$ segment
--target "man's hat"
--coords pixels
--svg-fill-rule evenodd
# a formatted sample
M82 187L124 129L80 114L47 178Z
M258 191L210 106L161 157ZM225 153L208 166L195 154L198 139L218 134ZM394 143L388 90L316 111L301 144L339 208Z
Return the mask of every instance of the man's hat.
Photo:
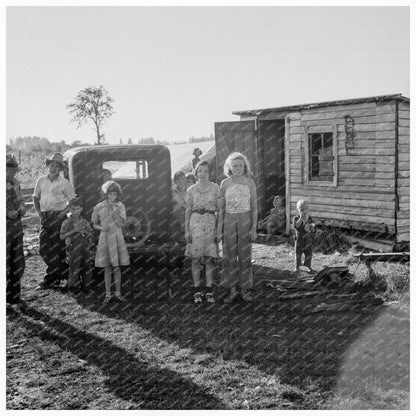
M18 163L16 158L15 155L11 154L12 153L7 153L6 156L6 167L18 167Z
M46 166L49 166L52 162L56 162L60 163L61 167L64 168L65 166L62 153L56 152L48 159L46 159Z

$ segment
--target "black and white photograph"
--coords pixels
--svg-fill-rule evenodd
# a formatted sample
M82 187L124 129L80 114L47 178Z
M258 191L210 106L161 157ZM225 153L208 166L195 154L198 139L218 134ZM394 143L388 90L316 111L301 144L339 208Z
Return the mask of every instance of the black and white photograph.
M410 414L414 404L413 362L411 358L411 258L410 112L415 69L413 60L415 8L411 1L385 2L169 2L129 1L22 2L10 0L1 5L5 96L3 118L6 153L6 184L4 241L5 255L3 350L4 360L3 410L8 412L37 410L68 411L196 411L275 410L289 414L293 411L369 411Z

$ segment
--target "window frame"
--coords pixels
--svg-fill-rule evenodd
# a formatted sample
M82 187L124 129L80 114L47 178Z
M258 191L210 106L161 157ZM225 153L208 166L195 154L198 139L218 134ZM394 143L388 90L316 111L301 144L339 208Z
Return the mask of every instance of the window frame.
M338 149L337 126L335 123L330 125L310 125L305 127L304 132L304 181L305 185L310 186L326 186L337 187L338 183ZM310 170L310 157L309 134L323 134L325 133L332 133L332 144L333 166L332 164L333 172L332 181L330 180L322 181L324 180L313 180L309 178Z

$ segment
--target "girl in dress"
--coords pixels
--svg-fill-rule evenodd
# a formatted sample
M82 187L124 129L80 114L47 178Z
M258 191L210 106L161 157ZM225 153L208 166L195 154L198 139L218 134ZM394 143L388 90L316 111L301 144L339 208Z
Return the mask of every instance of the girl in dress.
M209 169L209 165L207 161L202 161L196 166L195 173L199 181L188 189L188 196L185 220L185 236L187 244L185 254L186 256L191 258L191 269L195 291L194 294L194 300L195 304L200 304L204 296L208 304L214 304L215 300L212 288L213 284L214 266L213 259L218 257L218 240L221 236L222 222L223 198L219 186L209 181L210 174ZM201 262L205 263L206 288L205 294L201 291L200 266Z
M104 268L105 289L106 293L103 304L106 305L111 301L111 276L113 271L114 276L115 292L115 300L126 303L126 299L121 294L121 271L120 266L125 266L129 265L129 257L122 231L122 227L126 219L126 212L124 204L119 201L121 194L121 188L119 184L111 180L102 185L102 192L105 199L94 207L92 215L93 228L100 231L100 234L95 257L95 266Z
M222 181L221 186L225 201L225 211L223 223L224 227L223 234L223 270L221 284L230 289L230 293L224 302L229 303L234 301L238 294L237 289L237 283L241 287L243 301L249 301L253 299L252 295L253 281L251 261L251 242L257 238L257 233L256 229L258 213L256 188L251 174L249 162L245 155L235 151L227 157L224 166L224 174L228 177Z

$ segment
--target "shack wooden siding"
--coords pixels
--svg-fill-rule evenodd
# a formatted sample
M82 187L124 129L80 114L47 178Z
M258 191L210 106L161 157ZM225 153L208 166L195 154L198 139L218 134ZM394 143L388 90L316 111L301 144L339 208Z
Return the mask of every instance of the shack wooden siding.
M410 106L408 102L398 101L398 146L399 150L398 155L398 183L397 188L398 200L397 223L397 242L410 241Z
M391 234L396 234L395 208L395 156L396 116L395 101L378 102L374 102L337 106L331 106L302 110L300 120L292 119L292 113L288 115L290 119L289 144L290 204L290 213L291 219L296 213L296 202L300 199L309 200L312 216L317 219L342 224L350 224L359 229L386 231ZM338 161L337 186L304 185L305 158L304 149L306 137L306 130L309 126L326 127L335 125L337 135ZM354 128L355 132L354 144L355 148L347 154L345 147L345 115L351 116L355 122Z

